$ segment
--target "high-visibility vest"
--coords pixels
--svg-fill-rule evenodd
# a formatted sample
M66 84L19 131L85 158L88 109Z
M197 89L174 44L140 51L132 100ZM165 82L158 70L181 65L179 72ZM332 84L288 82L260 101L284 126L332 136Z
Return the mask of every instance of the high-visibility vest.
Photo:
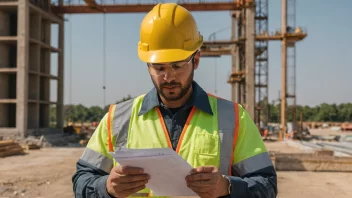
M238 134L238 124L239 120L238 113L238 104L213 96L209 94L208 96L213 115L206 113L193 106L183 129L177 147L176 152L181 156L193 167L212 165L218 167L220 172L225 175L231 175L232 167L234 160L234 151ZM138 115L145 95L142 95L129 102L132 103L123 109L116 109L116 105L111 105L109 109L107 125L108 129L108 143L109 151L113 152L115 148L123 145L127 148L173 148L161 113L158 107L155 108L143 115ZM131 196L152 196L152 192L147 188ZM121 126L121 123L129 123L129 126ZM125 122L127 118L130 122ZM117 140L112 140L114 136ZM118 164L114 161L114 165ZM127 142L122 141L127 139Z

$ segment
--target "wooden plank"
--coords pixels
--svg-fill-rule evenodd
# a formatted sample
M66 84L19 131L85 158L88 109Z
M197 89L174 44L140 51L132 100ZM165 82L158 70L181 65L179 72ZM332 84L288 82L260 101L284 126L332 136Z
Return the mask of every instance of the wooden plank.
M13 140L1 140L0 143L0 157L5 157L18 154L23 154L23 149L18 143Z
M10 145L2 146L0 148L0 152L4 152L12 149L19 148L23 148L18 144L14 143Z
M16 148L12 149L2 152L0 152L0 157L5 157L15 155L22 154L24 153L22 148L20 147L21 148Z
M0 142L0 146L4 146L11 145L14 143L14 140L1 140Z

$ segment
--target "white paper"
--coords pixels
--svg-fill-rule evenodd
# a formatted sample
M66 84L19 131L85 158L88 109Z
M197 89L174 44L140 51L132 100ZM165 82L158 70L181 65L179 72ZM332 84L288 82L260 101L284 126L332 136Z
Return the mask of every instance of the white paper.
M124 148L124 149L119 150L114 153L110 153L119 164L123 166L129 166L140 167L144 169L144 172L150 175L150 179L146 186L152 190L155 196L197 196L197 194L189 188L187 186L185 178L191 172L192 166L180 156L176 152L169 148L141 149L128 149Z

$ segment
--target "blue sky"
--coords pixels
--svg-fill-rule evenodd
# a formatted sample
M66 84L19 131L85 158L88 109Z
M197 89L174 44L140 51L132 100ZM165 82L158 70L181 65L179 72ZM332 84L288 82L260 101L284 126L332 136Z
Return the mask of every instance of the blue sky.
M324 102L333 103L352 102L352 47L352 25L348 19L352 19L352 0L333 1L329 0L296 0L296 25L304 27L308 32L306 39L296 45L297 89L297 103L311 106L320 104ZM65 33L65 104L72 103L76 104L80 103L86 106L99 105L104 105L103 88L103 14L92 14L88 15L68 15L64 17L72 22L66 22ZM107 27L106 64L107 71L106 78L106 103L113 103L126 95L136 96L148 92L153 86L145 64L139 60L137 53L137 45L139 38L139 24L146 13L134 14L106 14ZM195 73L195 80L209 93L215 94L226 99L230 99L231 95L230 84L226 83L231 70L231 56L224 56L220 58L202 58L199 69ZM273 40L269 45L269 101L276 100L281 87L281 43ZM198 24L198 28L206 39L213 32L226 28L231 26L229 12L192 12ZM269 0L269 31L273 32L281 27L281 0ZM52 55L52 74L57 75L57 55ZM216 35L217 39L230 39L230 29ZM56 102L56 83L52 82L51 100ZM57 28L53 26L53 45L57 46L55 42ZM70 83L70 72L72 68L72 83ZM72 65L69 63L72 56Z

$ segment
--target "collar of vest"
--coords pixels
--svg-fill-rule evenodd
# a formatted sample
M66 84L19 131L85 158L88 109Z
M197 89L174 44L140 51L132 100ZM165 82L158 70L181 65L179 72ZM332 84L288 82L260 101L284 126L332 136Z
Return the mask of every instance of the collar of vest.
M194 106L202 111L211 115L214 115L211 107L209 101L208 95L194 80L192 84L193 89L192 96L191 94L191 99L187 102L186 106ZM142 115L148 112L155 107L159 107L161 106L156 88L154 88L146 94L143 100L141 108L138 115Z

